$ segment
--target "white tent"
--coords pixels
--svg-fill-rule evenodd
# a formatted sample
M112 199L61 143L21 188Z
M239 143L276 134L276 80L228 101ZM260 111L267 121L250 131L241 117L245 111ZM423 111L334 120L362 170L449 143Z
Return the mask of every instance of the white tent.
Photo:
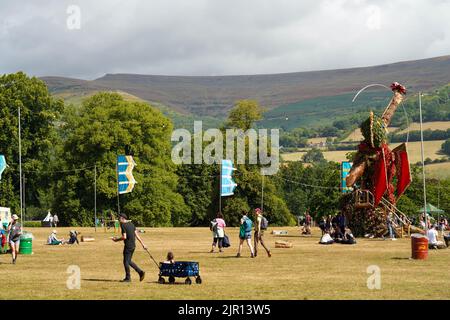
M53 217L49 210L48 213L46 217L42 220L41 225L44 227L52 227L53 221Z
M0 228L1 228L6 224L7 226L11 220L11 213L10 208L4 207L0 207Z

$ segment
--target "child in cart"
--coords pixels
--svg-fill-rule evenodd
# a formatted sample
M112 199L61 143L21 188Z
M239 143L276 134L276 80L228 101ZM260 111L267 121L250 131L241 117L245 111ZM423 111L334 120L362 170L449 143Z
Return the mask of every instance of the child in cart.
M167 254L166 261L162 262L165 264L173 264L175 263L174 256L173 252L169 251Z

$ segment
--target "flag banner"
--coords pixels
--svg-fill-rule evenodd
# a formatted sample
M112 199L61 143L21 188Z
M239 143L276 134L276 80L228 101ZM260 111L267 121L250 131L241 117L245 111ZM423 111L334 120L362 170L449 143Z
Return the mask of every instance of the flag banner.
M117 166L118 186L118 190L119 194L128 193L132 191L136 182L133 176L132 171L136 164L134 161L132 156L118 155L117 160Z
M221 185L220 196L230 196L234 194L234 189L235 189L237 185L232 179L232 174L233 170L237 170L233 167L233 164L231 160L222 160L221 167Z
M341 163L341 189L342 193L352 192L352 188L351 187L347 187L346 181L346 177L347 177L352 167L353 164L354 163L345 161Z
M392 151L395 155L395 163L397 175L397 199L399 199L404 192L409 186L412 181L408 156L405 142L397 147Z
M6 162L5 157L4 155L0 155L0 179L1 181L1 176L3 172L6 168L7 166Z

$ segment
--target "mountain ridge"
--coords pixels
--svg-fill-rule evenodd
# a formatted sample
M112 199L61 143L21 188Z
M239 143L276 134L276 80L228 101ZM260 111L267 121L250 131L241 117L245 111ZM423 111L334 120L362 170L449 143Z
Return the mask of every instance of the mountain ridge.
M115 74L108 73L101 77L93 80L88 80L60 77L41 77L47 84L52 93L102 91L123 91L147 101L156 101L180 113L202 116L224 117L236 101L242 99L256 99L266 108L271 110L281 106L319 97L331 96L354 92L369 83L381 83L387 85L394 81L402 83L411 91L428 90L450 82L450 55L425 59L397 62L374 66L342 69L295 72L287 73L246 75L202 76L186 76L152 75L121 73Z

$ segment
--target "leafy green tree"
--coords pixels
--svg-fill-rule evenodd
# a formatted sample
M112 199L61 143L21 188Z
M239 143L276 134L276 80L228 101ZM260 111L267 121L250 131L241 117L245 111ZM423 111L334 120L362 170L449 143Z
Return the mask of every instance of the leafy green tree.
M325 161L322 151L316 148L314 148L312 149L307 151L302 157L303 162L310 163L320 163Z
M22 168L26 179L26 194L27 205L40 206L41 194L50 192L53 177L51 173L56 156L54 152L55 146L59 144L56 126L63 108L63 101L52 98L44 82L34 77L30 78L22 72L0 76L0 154L5 155L9 168L3 173L0 185L0 205L12 207L13 212L18 212L20 204L19 197L19 169L18 126L19 122L18 113L19 107L21 112L21 119Z
M217 193L218 187L215 182L219 173L218 166L199 164L184 164L178 166L177 171L179 178L178 186L177 190L183 197L186 204L190 209L192 213L189 221L191 226L206 225L217 209L212 207L213 199Z
M239 100L229 114L227 124L226 122L227 127L238 128L242 129L245 131L249 129L253 126L254 122L260 120L262 117L263 110L259 105L257 101L251 100Z
M286 202L291 212L295 215L301 215L308 209L312 216L316 219L324 215L334 214L338 212L339 205L339 201L341 194L339 188L340 171L338 163L328 162L307 166L300 162L289 162L282 166L279 172L273 178L277 186L280 195Z
M447 139L442 145L442 151L446 154L450 156L450 139Z
M154 226L187 225L191 216L190 208L186 206L182 197L177 191L178 178L175 173L176 167L170 159L171 150L170 137L172 130L172 123L157 110L145 103L125 101L120 95L111 93L99 93L84 101L79 112L68 112L64 129L66 139L62 156L65 168L69 170L86 167L86 168L64 175L58 184L55 206L60 214L62 222L73 225L93 225L94 166L97 165L97 204L100 216L107 211L117 211L116 157L120 154L132 155L137 165L133 172L137 183L132 193L120 195L121 211L127 213L132 220L141 225Z

